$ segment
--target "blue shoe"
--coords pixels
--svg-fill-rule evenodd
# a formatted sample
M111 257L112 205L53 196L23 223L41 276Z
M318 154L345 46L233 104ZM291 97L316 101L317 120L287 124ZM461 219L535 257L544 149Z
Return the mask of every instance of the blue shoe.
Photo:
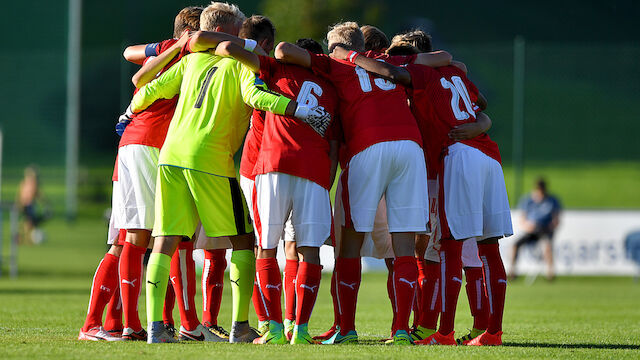
M330 338L322 342L322 344L328 345L337 344L357 344L358 342L358 336L356 330L351 330L353 331L349 331L346 335L341 335L339 331L338 331Z
M411 336L407 331L403 330L397 330L392 339L388 340L385 344L390 345L413 345L413 342Z

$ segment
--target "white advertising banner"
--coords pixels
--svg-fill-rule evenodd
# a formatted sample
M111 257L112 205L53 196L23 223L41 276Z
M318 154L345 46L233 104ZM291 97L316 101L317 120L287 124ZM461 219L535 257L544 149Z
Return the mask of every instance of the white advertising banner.
M561 215L560 223L553 240L554 263L556 275L634 275L639 273L639 267L626 257L625 238L632 232L640 231L640 211L564 210ZM544 274L545 266L539 244L523 246L516 266L519 274ZM516 210L511 212L515 236L500 240L500 248L507 272L509 271L513 243L523 234L519 231L520 221L520 212ZM324 272L333 271L334 255L333 248L329 246L322 246L320 254ZM363 271L386 271L385 261L371 258L363 258ZM283 248L279 245L278 254L278 263L284 268L285 260ZM193 256L200 267L204 257L201 251L196 251ZM227 251L228 259L232 251Z

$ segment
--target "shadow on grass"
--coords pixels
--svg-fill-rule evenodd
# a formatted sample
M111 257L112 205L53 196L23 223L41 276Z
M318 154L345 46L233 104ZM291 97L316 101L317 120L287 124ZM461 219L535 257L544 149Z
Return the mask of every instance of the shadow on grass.
M511 347L543 348L575 349L619 349L640 350L640 345L620 344L587 344L583 343L569 344L543 343L525 343L505 342L502 346Z

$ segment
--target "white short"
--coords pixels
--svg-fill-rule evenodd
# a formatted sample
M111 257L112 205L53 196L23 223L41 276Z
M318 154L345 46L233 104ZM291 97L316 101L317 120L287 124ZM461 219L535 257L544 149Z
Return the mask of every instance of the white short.
M354 229L359 232L373 232L376 213L381 197L385 195L389 232L425 232L428 216L428 203L426 171L423 151L418 144L412 141L405 140L378 143L367 148L354 156L350 161L347 168L347 185L345 190L348 194L349 204L345 208L345 216L349 218L353 224Z
M217 249L231 249L232 245L229 239L230 238L226 236L218 237L211 237L207 236L201 223L199 223L196 229L195 234L196 237L194 247L196 249L214 250Z
M119 233L119 229L114 226L114 212L113 207L111 213L110 218L109 225L107 237L107 244L111 245L116 244L118 243ZM117 182L114 182L114 187L115 187Z
M118 180L119 186L114 186L113 204L112 208L117 210L114 214L115 227L123 229L143 229L152 230L154 222L154 206L159 149L150 146L133 144L120 147L118 153ZM121 202L116 205L116 201Z
M482 267L483 265L479 257L478 252L477 241L474 239L468 239L463 241L462 250L461 254L463 267Z
M248 178L240 174L240 186L243 193L247 202L247 205L252 222L255 224L255 221L253 213L253 205L254 207L253 197L255 189L255 181ZM283 241L295 241L295 231L292 224L290 216L285 225L284 232Z
M444 161L444 204L446 219L453 238L459 240L475 237L479 241L487 238L509 236L513 234L510 211L502 167L497 161L477 149L461 143L456 143L450 146Z
M386 205L383 197L379 203L374 222L374 228L372 232L366 232L360 255L364 257L371 257L379 259L391 258L395 257L393 252L391 235L388 230L386 212ZM335 195L334 212L335 252L336 258L339 252L341 241L341 228L344 223L344 210L342 206L342 182L338 182Z
M256 229L260 246L265 249L274 249L284 235L286 221L291 220L295 234L296 246L320 247L330 235L331 225L331 210L329 193L325 188L310 180L287 174L275 172L257 175L255 180L256 196L254 200L256 213L254 211Z

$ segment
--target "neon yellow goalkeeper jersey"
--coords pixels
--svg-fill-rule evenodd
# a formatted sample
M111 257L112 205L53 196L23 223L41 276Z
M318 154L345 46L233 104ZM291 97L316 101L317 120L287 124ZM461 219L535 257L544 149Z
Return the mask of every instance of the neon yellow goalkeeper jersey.
M144 110L159 98L170 99L179 94L176 110L169 126L167 135L159 156L159 165L168 165L191 169L226 177L236 177L233 155L240 147L249 125L252 107L282 115L291 100L281 95L268 91L254 73L232 58L226 58L204 53L194 53L184 57L158 78L141 88L132 99L131 108L134 113Z

